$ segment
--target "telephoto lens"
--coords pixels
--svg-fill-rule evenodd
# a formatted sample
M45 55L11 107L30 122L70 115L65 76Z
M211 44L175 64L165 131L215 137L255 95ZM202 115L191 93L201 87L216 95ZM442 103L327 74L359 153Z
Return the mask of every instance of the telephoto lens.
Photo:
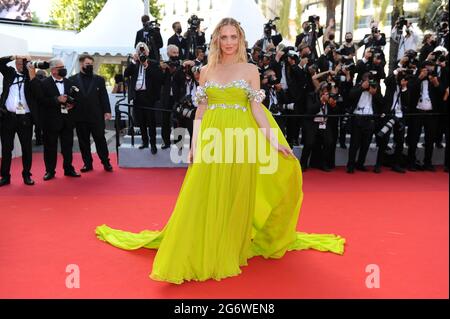
M390 119L385 125L377 134L378 137L383 138L393 127L396 121L394 120L396 119Z

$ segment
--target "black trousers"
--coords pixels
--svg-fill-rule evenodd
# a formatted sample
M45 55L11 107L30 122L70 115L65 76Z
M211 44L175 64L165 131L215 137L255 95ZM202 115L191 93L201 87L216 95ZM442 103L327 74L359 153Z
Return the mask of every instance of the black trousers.
M425 148L424 165L432 165L432 158L434 147L435 138L438 120L435 116L425 115L434 111L427 111L417 110L417 113L421 113L425 116L418 116L411 118L409 122L408 135L408 159L409 165L415 165L416 161L416 157L417 145L420 139L421 132L423 128L425 135Z
M31 114L17 115L15 113L7 112L2 119L1 132L2 153L1 166L0 172L3 178L10 179L10 171L12 159L12 152L14 148L14 143L15 135L18 135L22 150L22 163L23 167L22 176L27 177L31 176L32 156L32 137L33 131L32 118Z
M192 146L193 128L193 120L183 117L179 116L178 119L178 128L183 128L187 129L190 137L190 146ZM175 135L174 137L176 141L181 137ZM181 133L184 135L180 136L183 138L185 133Z
M141 109L140 107L144 107L149 108L153 106L144 91L137 91L135 100L134 105L138 107L134 109L135 118L139 126L141 132L142 140L143 145L156 145L156 115L155 111L146 109Z
M91 142L90 137L92 135L97 151L98 156L103 164L105 165L110 163L109 158L109 153L107 143L105 136L105 127L103 123L76 122L76 131L78 139L79 145L85 167L92 167L93 160L91 150Z
M355 164L359 166L364 166L366 158L374 132L375 128L375 123L374 119L369 118L360 116L357 116L351 119L351 136L349 152L349 157L347 167L353 168ZM357 162L356 160L358 151L359 151Z
M74 126L72 122L65 118L64 117L62 128L58 130L48 127L43 127L44 149L44 158L46 170L47 173L54 174L56 173L58 142L58 137L60 141L61 151L63 157L63 164L64 172L67 173L74 171L74 167L72 166L73 156L73 152Z
M445 140L446 145L445 148L445 158L444 163L445 167L449 168L448 146L449 148L449 134L448 113L446 116L447 121L444 128Z
M170 96L168 100L165 103L164 108L168 110L169 111L166 111L162 112L162 136L163 142L166 146L171 144L170 135L171 135L172 123L173 107L174 109L175 100L173 96ZM176 126L175 124L174 127Z
M321 149L322 159L321 158L322 165L329 168L333 167L332 159L333 143L334 138L333 133L333 127L327 124L326 129L319 129L319 124L317 123L305 122L303 128L303 136L304 146L301 157L301 164L303 168L308 168L309 164L309 160L313 149L317 146Z
M404 119L397 119L392 129L394 137L394 143L395 145L393 166L401 166L401 159L403 152L404 148L405 136L405 123ZM379 139L379 147L377 157L376 166L382 166L383 162L383 158L391 135L391 131Z

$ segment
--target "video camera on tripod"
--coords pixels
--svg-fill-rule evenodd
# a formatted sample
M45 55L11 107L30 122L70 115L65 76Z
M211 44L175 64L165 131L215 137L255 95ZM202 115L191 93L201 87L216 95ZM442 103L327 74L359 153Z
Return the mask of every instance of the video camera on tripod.
M270 19L264 26L264 32L265 34L270 36L272 31L272 30L277 31L276 28L275 22L281 19L278 17L273 18L275 19Z
M158 20L153 20L155 21L149 21L144 23L143 27L145 32L151 33L151 32L155 31L159 31L160 29L160 23L159 25Z
M197 15L193 15L188 19L189 29L189 30L196 31L197 31L202 21L204 21L204 19L203 18L199 18Z

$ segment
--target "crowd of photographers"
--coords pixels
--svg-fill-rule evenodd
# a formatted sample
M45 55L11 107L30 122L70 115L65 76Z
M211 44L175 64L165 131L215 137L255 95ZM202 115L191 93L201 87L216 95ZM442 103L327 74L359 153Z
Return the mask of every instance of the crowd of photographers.
M435 171L432 161L434 147L442 148L444 136L448 148L448 111L446 104L448 97L448 14L440 18L437 34L426 34L422 44L418 44L418 37L411 23L401 16L392 30L392 40L398 44L399 50L398 59L391 73L386 75L387 63L384 51L386 37L373 21L371 31L358 43L354 43L352 33L345 34L344 42L340 45L336 42L334 24L323 27L318 16L311 16L303 25L304 32L297 36L295 46L287 47L280 43L283 39L276 29L275 20L271 20L264 26L264 36L248 49L248 62L259 66L262 87L266 92L264 104L273 114L291 146L303 145L301 160L303 170L313 167L329 172L335 168L336 146L348 150L347 172L366 171L365 162L370 145L374 141L379 148L374 173L380 173L385 165L398 173L421 170ZM192 16L189 22L190 28L184 35L179 21L173 24L174 35L168 40L168 61L149 60L156 37L147 35L140 39L132 62L124 75L132 80L130 86L130 98L136 96L135 105L154 105L158 99L162 108L166 110L162 123L163 149L170 146L171 127L183 127L192 132L192 122L195 117L195 106L192 98L195 94L201 66L207 63L207 48L198 17ZM154 121L155 115L152 110L135 110L145 137L142 149L151 145L156 153ZM416 157L416 151L423 131L425 155L422 163ZM144 77L150 83L160 83L162 87L142 87ZM148 27L148 22L144 21L144 30L151 35L158 26ZM448 172L448 152L446 148L444 167ZM363 56L358 58L356 52L363 47ZM407 155L402 153L405 143L408 147ZM350 134L350 143L345 141ZM394 143L390 145L391 135Z
M397 59L391 73L386 74L386 58L383 51L387 39L373 21L372 31L358 43L354 42L352 33L347 33L342 44L336 42L334 25L332 21L324 28L317 16L311 16L303 25L303 32L297 36L295 46L284 46L273 19L264 26L264 36L248 49L248 63L256 64L260 70L261 86L266 92L264 104L273 114L291 147L302 145L301 164L304 171L312 167L328 172L335 168L335 157L337 145L348 150L347 172L366 171L365 163L369 148L374 139L378 148L378 153L374 173L380 173L385 165L399 173L418 170L435 171L432 161L434 146L441 148L445 138L445 171L448 172L448 113L447 102L449 94L448 63L448 13L442 13L436 34L425 34L421 45L412 24L401 17L392 29L391 40L399 46ZM112 171L104 133L106 120L111 119L111 111L104 79L93 72L94 57L83 55L80 59L80 73L68 78L63 61L54 58L49 62L30 62L29 58L16 56L0 58L0 71L4 77L3 90L0 101L0 126L2 154L0 187L10 184L10 169L14 138L17 133L22 147L23 177L25 184L34 185L31 175L33 124L37 141L42 139L46 170L44 180L49 181L55 177L57 142L60 140L65 176L81 177L72 165L73 131L76 130L84 164L81 172L86 173L93 170L90 142L91 135L95 142L98 155L106 171ZM137 32L135 44L136 50L130 57L124 74L117 74L115 91L127 90L129 100L133 105L133 117L135 125L140 127L142 142L139 149L150 148L152 154L158 153L156 137L157 112L161 113L162 151L181 140L181 135L171 139L172 128L186 128L191 137L196 108L194 96L197 90L201 67L207 63L208 46L200 25L202 20L194 15L188 20L189 28L184 34L180 22L173 23L174 35L167 40L167 58L164 62L160 53L163 43L158 23L147 16L142 17L143 28ZM422 164L415 156L422 132L424 132L424 159ZM363 48L363 57L357 58L358 48ZM6 65L15 59L16 69ZM50 69L50 76L46 76L41 69ZM406 156L403 151L405 144L409 148ZM346 139L349 134L350 140L349 146Z

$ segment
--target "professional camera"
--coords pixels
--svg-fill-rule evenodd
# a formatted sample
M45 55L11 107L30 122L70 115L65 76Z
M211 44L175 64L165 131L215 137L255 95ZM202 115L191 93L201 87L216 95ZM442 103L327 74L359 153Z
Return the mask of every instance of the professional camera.
M76 86L72 86L69 91L69 94L67 96L67 102L64 104L75 104L77 97L77 95L80 91L78 87Z
M407 26L408 25L408 21L407 20L404 16L400 16L396 24L397 28L397 32L402 33L403 29L403 27Z
M189 29L195 31L200 27L201 21L205 21L204 20L203 18L199 18L197 15L193 15L188 19Z
M398 118L394 117L393 117L384 125L376 135L380 138L382 138L387 135L386 134L390 133L395 124L398 123L399 125L399 129L400 131L404 131L405 127L402 121L398 121Z
M269 22L264 25L264 33L267 34L271 34L271 31L274 30L276 31L276 26L274 22L281 19L279 17L275 17L273 20L269 20Z
M26 68L27 67L30 65L35 68L37 69L46 70L50 68L50 64L48 62L44 61L28 61L27 59L23 59L23 64Z
M311 15L313 16L309 16L308 19L308 23L313 24L315 25L317 21L320 21L320 17L316 15Z
M144 31L146 32L159 31L160 29L160 25L157 20L153 20L155 21L149 21L145 23L144 24Z
M193 105L192 100L192 96L190 95L186 95L176 104L175 109L177 114L185 118L192 120L196 119L195 118L197 108Z
M374 36L376 34L381 32L378 28L377 26L373 26L371 29L372 36Z
M342 103L344 100L342 96L338 93L329 93L329 98L335 99L334 100L338 103Z

